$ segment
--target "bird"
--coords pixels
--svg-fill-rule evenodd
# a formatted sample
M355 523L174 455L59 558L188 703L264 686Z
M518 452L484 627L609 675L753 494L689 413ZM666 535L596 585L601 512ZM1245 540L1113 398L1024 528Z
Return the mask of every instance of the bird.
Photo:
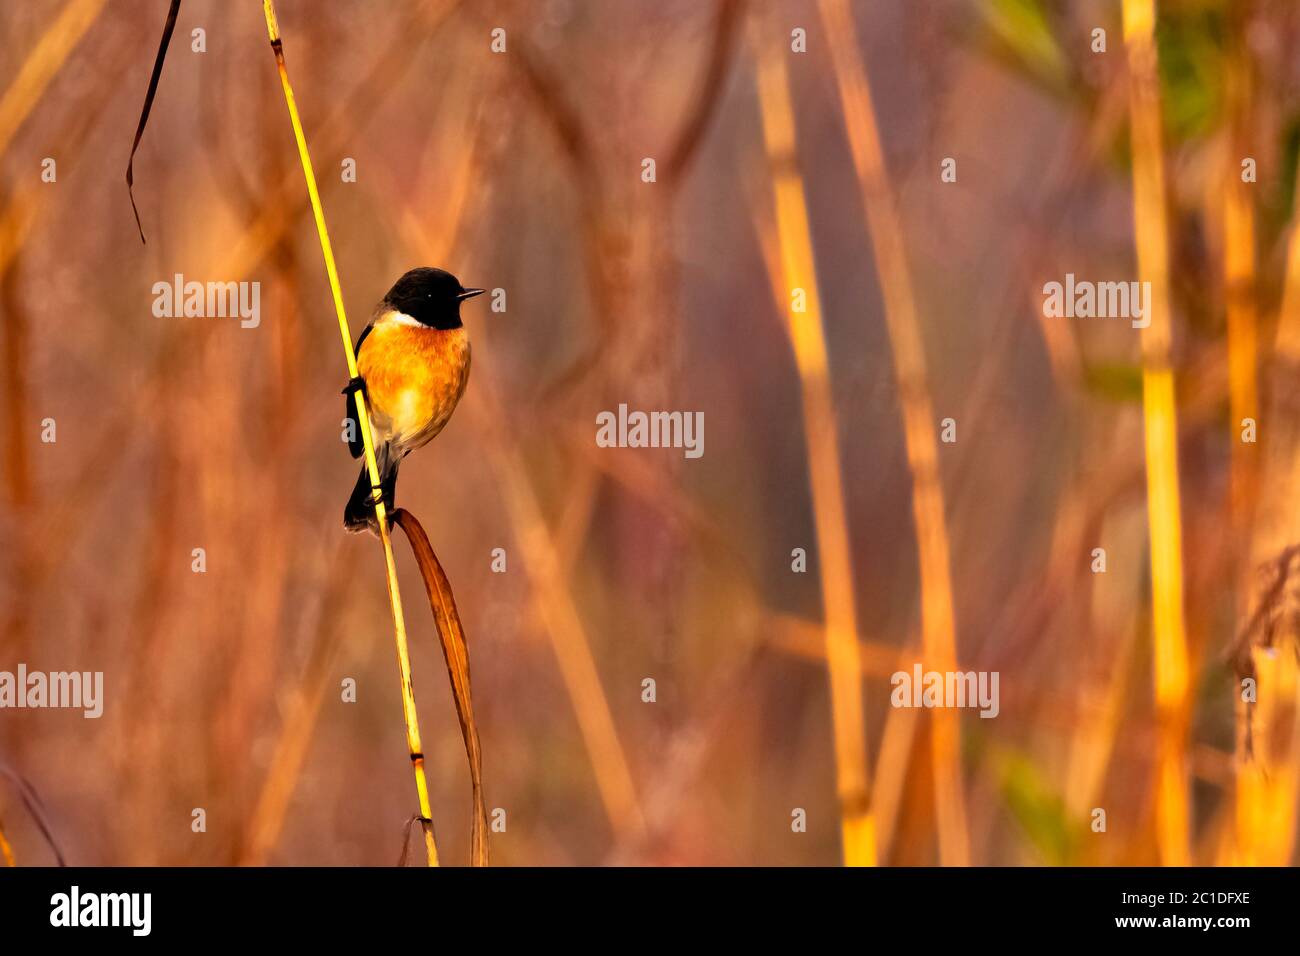
M355 344L358 375L345 386L347 437L352 458L362 458L364 450L353 393L359 389L365 395L381 485L373 487L365 463L344 511L344 527L349 533L378 532L374 506L381 496L389 515L392 511L398 468L405 456L428 443L444 429L464 393L470 369L470 342L460 314L461 303L487 290L465 287L454 275L442 269L424 267L412 269L400 277L379 303Z

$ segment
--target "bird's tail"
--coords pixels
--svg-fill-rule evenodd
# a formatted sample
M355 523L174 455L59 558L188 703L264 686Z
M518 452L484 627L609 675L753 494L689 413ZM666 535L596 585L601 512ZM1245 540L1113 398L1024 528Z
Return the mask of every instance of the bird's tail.
M375 521L375 501L378 495L372 487L367 466L363 463L360 473L344 512L344 527L350 534L370 530L377 533L377 525ZM383 503L391 516L394 501L397 472L400 456L391 455L387 444L375 450L380 474Z

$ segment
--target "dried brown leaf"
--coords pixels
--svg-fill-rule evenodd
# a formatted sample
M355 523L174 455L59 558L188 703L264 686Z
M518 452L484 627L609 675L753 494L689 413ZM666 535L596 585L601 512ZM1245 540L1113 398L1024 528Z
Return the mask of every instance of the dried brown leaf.
M486 815L482 784L481 750L472 704L467 643L450 584L423 528L411 513L403 509L396 509L392 515L393 520L405 533L410 543L424 582L446 662L469 765L474 806L471 834L471 863L475 866L486 866L488 861Z

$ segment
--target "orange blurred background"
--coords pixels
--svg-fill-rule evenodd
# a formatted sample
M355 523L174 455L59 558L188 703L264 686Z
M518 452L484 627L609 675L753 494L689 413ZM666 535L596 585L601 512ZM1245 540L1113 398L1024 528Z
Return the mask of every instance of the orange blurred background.
M465 400L443 435L405 465L397 502L421 519L455 588L469 647L496 865L695 864L709 865L1294 863L1297 802L1297 677L1283 549L1300 541L1300 441L1290 383L1300 347L1300 257L1291 247L1298 133L1297 9L1280 1L1159 3L1150 73L1142 72L1141 0L1120 2L557 0L278 2L285 55L313 155L354 336L397 276L419 264L447 268L468 285L504 290L504 312L478 298L464 308L475 356ZM259 4L185 0L134 170L145 244L139 242L123 176L167 4L38 0L0 7L1 669L104 671L105 711L0 710L0 826L19 865L56 859L20 793L38 793L45 823L69 863L393 865L414 811L379 546L340 527L356 468L340 443L345 370L328 285ZM460 733L418 572L397 544L438 844L446 863L468 859L469 788ZM1121 321L1044 318L1042 285L1068 274L1128 282L1160 274L1141 237L1167 239L1159 341ZM890 675L916 663L1000 673L1000 714L892 709ZM595 416L618 407L704 412L706 452L597 448ZM261 320L155 317L153 283L258 281ZM1163 421L1176 427L1176 460L1143 440ZM1153 593L1172 595L1182 619L1153 616ZM1163 171L1160 189L1133 188L1144 168ZM1257 680L1258 704L1239 701L1243 676ZM1241 182L1241 158L1257 160L1257 182ZM1174 404L1153 399L1172 369Z

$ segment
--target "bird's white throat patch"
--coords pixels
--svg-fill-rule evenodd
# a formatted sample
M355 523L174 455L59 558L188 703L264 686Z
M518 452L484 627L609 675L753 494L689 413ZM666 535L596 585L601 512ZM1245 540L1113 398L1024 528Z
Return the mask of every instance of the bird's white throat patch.
M419 327L428 327L408 314L394 310L386 313L380 318L379 323L389 323L406 326Z

